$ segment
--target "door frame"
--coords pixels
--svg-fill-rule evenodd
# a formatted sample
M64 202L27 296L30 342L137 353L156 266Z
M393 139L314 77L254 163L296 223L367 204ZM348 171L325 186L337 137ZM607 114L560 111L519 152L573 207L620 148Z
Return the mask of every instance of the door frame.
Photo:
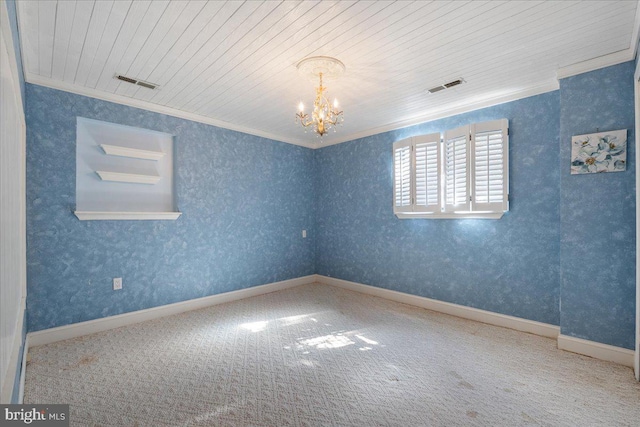
M637 166L640 165L640 68L640 61L637 61L634 77L635 119L635 160L636 182L636 311L635 342L634 371L636 380L640 381L640 203L637 202L640 200L640 168Z

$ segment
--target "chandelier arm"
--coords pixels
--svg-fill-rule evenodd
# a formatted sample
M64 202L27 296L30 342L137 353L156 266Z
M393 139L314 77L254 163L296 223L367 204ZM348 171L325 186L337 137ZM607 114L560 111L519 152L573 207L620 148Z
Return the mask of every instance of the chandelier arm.
M330 120L326 119L325 122L330 123L332 125L337 125L338 123L338 121L339 117L336 117Z
M301 125L306 128L314 123L309 117L308 114L306 114L302 112L296 114L296 121L298 121L299 120Z

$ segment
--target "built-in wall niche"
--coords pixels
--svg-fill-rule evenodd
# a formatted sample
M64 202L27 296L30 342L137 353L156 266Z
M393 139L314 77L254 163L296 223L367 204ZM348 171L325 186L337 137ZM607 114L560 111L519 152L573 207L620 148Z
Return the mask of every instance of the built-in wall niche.
M77 122L76 147L76 208L75 215L81 220L130 220L159 219L176 220L180 215L175 204L173 162L173 135L155 131L78 117Z

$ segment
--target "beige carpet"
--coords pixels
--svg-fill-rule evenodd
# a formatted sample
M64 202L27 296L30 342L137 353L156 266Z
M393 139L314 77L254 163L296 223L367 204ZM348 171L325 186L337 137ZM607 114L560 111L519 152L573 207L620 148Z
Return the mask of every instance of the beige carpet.
M73 426L565 426L640 426L640 387L629 368L557 350L554 340L452 317L324 285L313 284L31 349L26 376L25 403L70 403Z

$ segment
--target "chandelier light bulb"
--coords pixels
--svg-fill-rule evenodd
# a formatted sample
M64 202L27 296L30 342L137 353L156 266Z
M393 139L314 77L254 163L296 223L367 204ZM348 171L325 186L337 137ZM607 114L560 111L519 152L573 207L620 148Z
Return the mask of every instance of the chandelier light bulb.
M303 102L300 102L298 106L299 111L302 112L304 111L304 106Z
M337 109L339 105L338 102L337 98L334 98L334 102L333 104L335 109Z

